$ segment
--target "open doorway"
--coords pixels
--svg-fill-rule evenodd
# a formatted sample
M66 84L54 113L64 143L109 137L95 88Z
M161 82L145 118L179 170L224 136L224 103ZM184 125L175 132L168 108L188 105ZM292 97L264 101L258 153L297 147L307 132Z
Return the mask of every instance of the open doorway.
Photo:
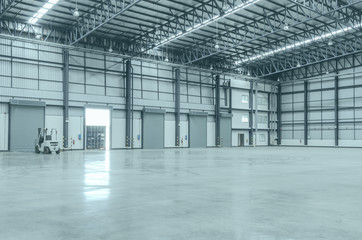
M239 145L237 146L242 147L244 146L245 136L244 134L238 134L239 144Z
M110 110L106 109L86 108L86 149L101 149L110 150Z

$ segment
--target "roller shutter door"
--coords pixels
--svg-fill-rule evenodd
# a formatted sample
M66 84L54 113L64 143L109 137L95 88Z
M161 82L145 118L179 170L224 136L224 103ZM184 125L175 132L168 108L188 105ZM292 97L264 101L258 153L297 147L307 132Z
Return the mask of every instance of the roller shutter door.
M45 103L43 102L22 101L18 100L12 100L10 103L10 151L34 151L35 141L38 136L38 128L45 128Z

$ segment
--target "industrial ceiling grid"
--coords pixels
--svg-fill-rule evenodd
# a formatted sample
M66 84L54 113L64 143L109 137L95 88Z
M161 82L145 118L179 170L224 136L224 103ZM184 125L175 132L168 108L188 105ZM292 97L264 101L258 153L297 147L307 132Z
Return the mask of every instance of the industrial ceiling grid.
M347 68L351 57L359 56L362 50L362 35L360 29L362 25L362 0L210 0L58 0L0 0L1 33L3 37L10 36L52 43L56 43L79 47L93 48L128 56L161 61L168 63L207 69L213 71L235 73L282 82L288 80L308 77L336 71L340 68ZM44 6L50 3L51 8L44 10ZM37 20L36 15L39 11L43 12Z

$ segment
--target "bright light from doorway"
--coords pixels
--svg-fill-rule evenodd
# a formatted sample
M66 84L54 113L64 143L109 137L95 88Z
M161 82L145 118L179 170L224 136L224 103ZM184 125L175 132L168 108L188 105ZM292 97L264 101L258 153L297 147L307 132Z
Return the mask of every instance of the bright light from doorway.
M108 109L100 109L90 108L86 108L86 126L105 126L106 128L106 150L110 150L110 110Z

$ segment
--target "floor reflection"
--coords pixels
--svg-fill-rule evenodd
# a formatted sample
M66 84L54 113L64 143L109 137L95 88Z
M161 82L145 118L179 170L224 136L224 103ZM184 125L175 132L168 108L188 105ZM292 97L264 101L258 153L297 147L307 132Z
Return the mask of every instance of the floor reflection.
M109 186L110 176L109 171L110 173L110 159L108 150L105 153L105 158L101 157L99 161L93 161L85 162L84 193L86 200L89 201L105 200L109 198L110 191Z

